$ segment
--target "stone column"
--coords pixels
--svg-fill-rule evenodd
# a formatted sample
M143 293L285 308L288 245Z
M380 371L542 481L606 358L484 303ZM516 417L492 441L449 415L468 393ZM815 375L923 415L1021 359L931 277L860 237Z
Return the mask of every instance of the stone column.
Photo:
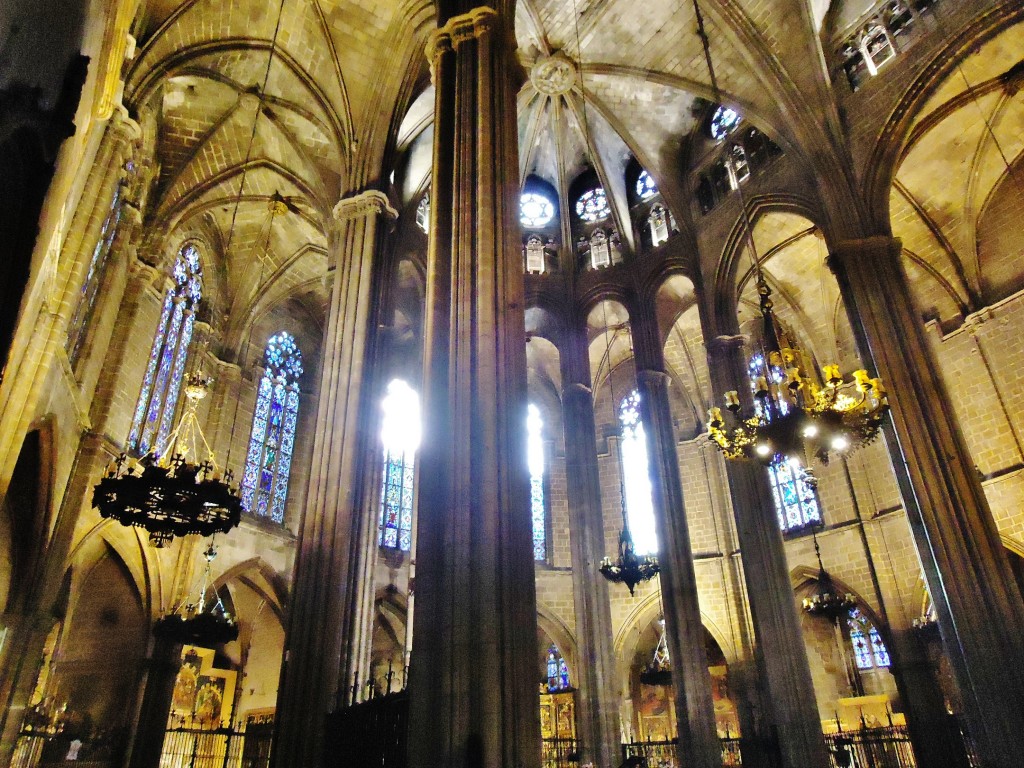
M895 438L887 441L929 590L936 609L941 635L964 701L969 728L985 765L1001 768L1019 764L1024 721L1024 635L1020 630L1022 600L977 473L930 353L901 261L902 244L897 238L875 237L839 243L830 258L861 352L888 387Z
M357 637L365 591L373 587L365 576L366 560L372 556L374 526L364 497L367 487L363 463L371 457L367 377L375 346L374 273L377 260L379 218L396 216L383 192L367 191L337 203L329 244L335 261L334 278L323 357L307 506L300 529L292 603L277 711L277 730L273 755L275 766L320 766L325 715L332 710L339 690L347 690L357 667L362 638Z
M571 529L570 541L573 572L573 589L579 662L576 674L580 692L576 704L582 751L580 763L592 762L601 767L618 765L620 758L619 700L607 582L598 570L604 551L604 525L599 475L594 408L592 397L586 329L580 326L569 329L560 352L563 387L562 412L566 465L566 486Z
M518 220L518 175L515 82L511 24L489 8L478 8L450 19L433 36L428 47L436 89L430 244L428 253L425 337L424 439L420 451L420 489L417 528L414 634L410 673L410 767L538 768L540 755L538 689L540 669L526 451L526 389L524 283Z
M757 644L756 652L763 692L765 734L744 734L744 740L751 739L751 749L764 749L755 742L765 738L777 738L783 766L793 768L829 765L798 611L766 470L756 462L728 461L726 466L752 620ZM737 389L747 408L751 407L749 388L742 385L748 380L741 337L717 337L708 346L711 378L717 401L728 390Z
M672 664L678 726L680 763L687 766L721 766L721 743L718 737L692 551L682 489L675 430L668 395L669 376L665 373L660 334L652 302L630 307L631 331L633 338L641 416L645 428L654 511L658 533L662 593L668 646Z

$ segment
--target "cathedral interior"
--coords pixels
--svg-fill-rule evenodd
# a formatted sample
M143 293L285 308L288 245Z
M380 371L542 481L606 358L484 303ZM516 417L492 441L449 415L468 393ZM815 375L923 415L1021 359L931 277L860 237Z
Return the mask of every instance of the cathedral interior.
M5 0L0 18L0 462L0 765L108 768L618 768L849 768L1013 768L1024 763L1024 4L1018 0L586 0L199 0ZM179 471L229 492L230 524L111 514L102 488ZM198 616L225 634L174 634Z

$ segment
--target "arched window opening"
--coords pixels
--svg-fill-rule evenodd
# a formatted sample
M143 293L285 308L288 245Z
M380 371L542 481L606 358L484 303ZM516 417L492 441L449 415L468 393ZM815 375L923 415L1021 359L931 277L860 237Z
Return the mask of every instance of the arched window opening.
M265 369L258 389L249 446L242 484L242 505L245 510L281 523L284 519L284 510L293 451L299 401L298 381L303 372L301 352L292 336L283 331L269 338L264 355Z
M848 622L851 642L853 647L855 662L859 670L886 669L890 667L891 661L889 653L879 632L864 613L859 608L855 608L849 613Z
M655 525L648 456L645 433L639 410L640 396L637 390L633 390L620 404L619 417L622 428L621 457L627 519L637 555L658 554L658 544Z
M101 226L99 237L91 258L82 286L78 304L70 323L66 349L72 369L76 368L87 337L95 306L104 278L117 233L124 205L124 183L122 182L115 191L110 209ZM134 165L129 160L124 169L130 173L134 170Z
M429 233L430 211L430 197L428 192L421 199L417 206L415 220L418 227L425 233Z
M543 227L550 223L554 216L554 206L548 198L535 192L522 194L520 201L520 219L522 226L533 229Z
M543 240L539 235L532 234L528 237L524 252L524 256L526 264L526 271L529 273L543 273L545 270L545 248Z
M545 456L542 437L543 423L539 409L533 404L529 404L527 418L527 442L528 464L530 475L530 500L531 506L534 561L545 561L547 557L547 525L546 502L544 490Z
M556 645L551 645L548 650L547 661L547 688L549 693L554 693L571 689L569 671L565 661Z
M660 205L654 205L649 216L648 221L652 242L652 247L656 247L662 243L667 242L669 235L669 217L668 212L664 206Z
M583 222L594 223L602 220L610 216L610 209L605 190L601 187L597 187L583 193L576 201L576 214Z
M591 236L589 244L590 245L591 265L595 269L607 267L611 265L611 250L609 241L605 232L601 229L596 229Z
M730 150L728 166L730 174L730 178L732 189L738 189L740 184L745 181L750 177L750 168L746 153L743 147L738 144L734 144Z
M642 170L637 180L635 189L638 199L642 200L646 200L658 193L658 188L654 180L646 170Z
M411 550L414 497L414 458L421 439L420 405L418 394L404 380L396 379L389 383L382 405L384 413L381 437L384 448L384 465L382 478L380 520L378 542L380 546L405 551Z
M792 531L821 522L821 512L816 493L808 480L807 471L798 458L776 455L767 469L780 528L784 532ZM748 376L752 390L756 391L758 378L768 378L777 385L785 381L785 373L777 366L766 366L763 354L759 353L751 357L748 367ZM755 407L761 415L771 419L772 414L762 412L761 400L755 397ZM784 414L787 406L784 400L779 400Z
M152 450L160 453L171 429L194 327L196 308L202 296L202 276L198 249L191 243L181 247L172 271L174 285L166 294L127 443L128 448L144 454Z

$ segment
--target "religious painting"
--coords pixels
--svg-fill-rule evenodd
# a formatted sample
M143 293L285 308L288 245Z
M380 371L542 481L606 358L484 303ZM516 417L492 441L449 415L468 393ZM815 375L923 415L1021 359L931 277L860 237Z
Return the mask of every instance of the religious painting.
M230 724L236 677L236 671L213 667L215 650L186 645L183 649L182 663L177 676L172 697L172 705L169 720L172 727L184 725L215 729Z

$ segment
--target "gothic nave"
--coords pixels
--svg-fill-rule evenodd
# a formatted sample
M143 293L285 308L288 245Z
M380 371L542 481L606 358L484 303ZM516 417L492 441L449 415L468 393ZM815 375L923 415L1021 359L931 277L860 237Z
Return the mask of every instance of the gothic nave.
M511 0L488 6L451 0L10 0L0 4L0 292L0 765L16 768L619 768L1014 768L1024 763L1024 361L1024 2L1015 0ZM189 470L188 494L231 490L222 507L207 500L179 520L130 503L114 515L108 488L149 487L162 504ZM221 528L199 517L234 513Z

